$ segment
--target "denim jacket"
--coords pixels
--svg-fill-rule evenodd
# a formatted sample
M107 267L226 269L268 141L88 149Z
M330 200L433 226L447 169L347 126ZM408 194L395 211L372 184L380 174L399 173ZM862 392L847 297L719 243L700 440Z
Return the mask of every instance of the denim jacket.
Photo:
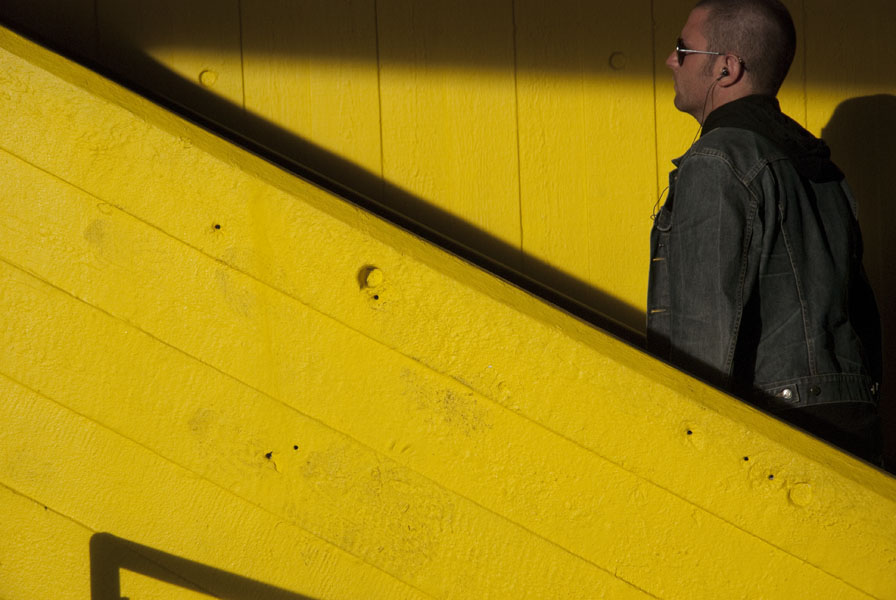
M876 304L862 266L862 247L854 199L841 173L830 160L827 146L781 112L775 98L754 96L721 106L706 119L702 136L675 164L677 168L670 174L668 199L655 217L651 238L651 263L648 291L648 349L666 360L729 391L774 411L839 402L876 403L881 368L879 319Z

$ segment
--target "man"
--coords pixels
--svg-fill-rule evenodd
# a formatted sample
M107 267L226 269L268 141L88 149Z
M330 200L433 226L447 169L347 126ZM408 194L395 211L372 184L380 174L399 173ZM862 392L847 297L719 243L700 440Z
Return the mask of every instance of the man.
M648 295L648 348L665 359L871 462L880 463L880 429L877 406L881 367L878 311L861 263L862 249L854 201L839 169L830 160L827 146L780 111L776 96L794 57L796 36L791 16L779 0L703 0L692 10L676 47L665 63L673 72L676 108L693 116L702 126L701 136L683 156L673 162L677 169L670 174L669 196L655 218L651 239L651 265Z

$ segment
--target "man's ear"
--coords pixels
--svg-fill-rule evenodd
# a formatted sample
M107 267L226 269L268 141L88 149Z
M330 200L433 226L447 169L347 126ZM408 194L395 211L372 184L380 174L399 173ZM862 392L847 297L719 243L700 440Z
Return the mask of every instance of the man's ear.
M733 55L729 54L724 56L724 61L717 76L718 85L724 87L728 87L742 80L745 72L743 60Z

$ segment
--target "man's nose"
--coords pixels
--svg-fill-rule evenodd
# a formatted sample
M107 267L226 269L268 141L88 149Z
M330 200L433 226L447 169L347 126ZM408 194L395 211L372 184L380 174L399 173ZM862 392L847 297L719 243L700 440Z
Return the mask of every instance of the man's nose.
M667 58L665 62L666 66L671 69L675 69L679 67L677 53L674 49Z

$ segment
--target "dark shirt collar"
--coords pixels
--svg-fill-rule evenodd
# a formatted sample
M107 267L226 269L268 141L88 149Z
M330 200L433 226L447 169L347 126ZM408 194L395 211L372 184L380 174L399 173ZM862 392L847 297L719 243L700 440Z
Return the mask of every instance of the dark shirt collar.
M830 151L827 145L781 111L779 102L775 97L766 95L750 95L725 104L711 112L704 121L701 137L719 128L735 128L751 131L768 140L790 159L800 174L814 181L837 180L842 179L842 173L830 160Z
M775 128L785 125L788 118L782 113L777 98L765 95L750 95L725 104L711 112L704 121L701 137L713 130L722 127L732 127L750 130L769 139L774 139Z

